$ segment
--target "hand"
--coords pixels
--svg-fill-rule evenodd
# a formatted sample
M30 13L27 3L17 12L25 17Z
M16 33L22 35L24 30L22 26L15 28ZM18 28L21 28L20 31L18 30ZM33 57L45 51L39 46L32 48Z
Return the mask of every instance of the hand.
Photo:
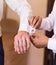
M27 53L25 52L29 49L30 45L30 39L29 34L25 31L21 31L19 32L18 33L15 37L14 40L14 46L15 52L17 52L19 54Z
M38 16L32 16L30 17L29 18L29 25L33 26L32 27L36 29L40 27L42 20L43 19Z
M31 40L34 46L38 48L42 48L47 47L48 41L48 37L42 34L36 33L35 33L31 35Z

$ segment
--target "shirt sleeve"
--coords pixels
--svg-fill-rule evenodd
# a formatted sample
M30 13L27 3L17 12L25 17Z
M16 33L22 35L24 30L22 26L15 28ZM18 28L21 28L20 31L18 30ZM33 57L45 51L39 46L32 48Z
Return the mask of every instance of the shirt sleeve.
M47 48L53 50L54 53L56 53L56 38L49 38L48 43L48 44Z
M53 29L55 20L56 20L56 0L55 0L52 12L50 13L48 17L42 19L42 23L40 27L40 29L51 31Z
M20 16L20 26L18 31L25 31L29 32L30 31L30 27L28 21L29 16L32 16L32 12L31 7L27 1L28 0L5 0L9 7L14 11Z

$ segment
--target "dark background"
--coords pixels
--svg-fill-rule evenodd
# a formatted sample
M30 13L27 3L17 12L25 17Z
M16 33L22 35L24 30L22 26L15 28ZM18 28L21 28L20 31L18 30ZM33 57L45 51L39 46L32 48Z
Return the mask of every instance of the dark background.
M48 48L45 48L44 55L44 65L52 65L52 51L47 49ZM53 7L54 1L55 0L48 0L47 7L47 12L46 16L50 15L48 14L51 13ZM47 31L45 32L46 36L51 37L52 37L53 33L53 30L50 32Z

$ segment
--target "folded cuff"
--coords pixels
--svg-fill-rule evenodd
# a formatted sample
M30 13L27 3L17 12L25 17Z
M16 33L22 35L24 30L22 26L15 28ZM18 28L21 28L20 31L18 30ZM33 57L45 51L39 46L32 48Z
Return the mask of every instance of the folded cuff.
M48 43L48 47L47 45L48 49L54 50L52 51L56 52L56 39L50 38L49 37Z

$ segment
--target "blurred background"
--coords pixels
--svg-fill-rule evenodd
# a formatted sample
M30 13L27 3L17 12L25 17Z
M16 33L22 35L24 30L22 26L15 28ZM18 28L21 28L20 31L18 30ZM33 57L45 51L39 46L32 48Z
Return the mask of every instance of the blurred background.
M44 48L40 49L35 48L31 43L31 48L30 49L27 53L22 55L18 55L18 54L14 52L14 46L13 48L14 44L13 46L14 41L13 43L14 37L16 34L19 27L20 19L19 21L19 16L14 12L6 5L5 4L4 11L4 16L2 21L2 25L3 39L3 44L5 56L4 61L5 59L5 65L44 65L45 55L46 57L45 53L45 49ZM49 8L47 7L48 3L50 0L49 1L47 0L28 0L28 1L30 4L32 8L34 16L35 15L43 17L42 18L47 16L47 11L49 11ZM39 30L35 31L38 32L41 34L45 34L45 31ZM50 5L48 6L52 7ZM49 5L50 3L51 3L50 1ZM48 58L48 55L47 56Z

